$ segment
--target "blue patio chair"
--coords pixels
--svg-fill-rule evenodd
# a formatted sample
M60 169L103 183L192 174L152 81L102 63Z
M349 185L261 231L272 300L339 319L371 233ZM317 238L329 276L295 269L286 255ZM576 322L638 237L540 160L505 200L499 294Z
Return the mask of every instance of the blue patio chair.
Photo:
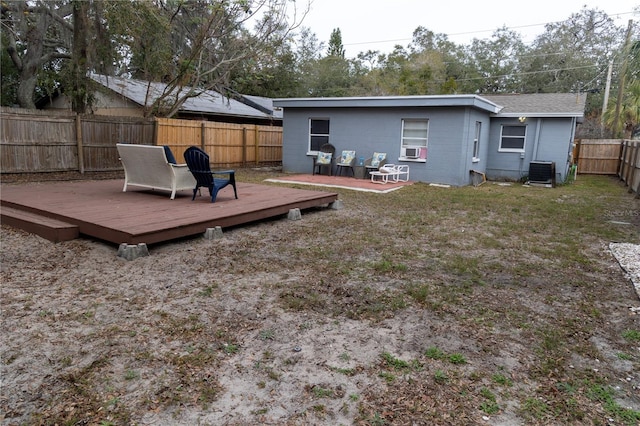
M387 163L386 157L386 153L374 152L373 156L365 161L365 165L366 175L365 177L369 177L372 171L379 171L379 169Z
M196 185L193 191L192 201L195 200L196 194L201 186L208 188L211 198L211 203L215 202L219 190L229 185L233 187L235 198L238 199L235 178L235 170L211 171L209 157L204 151L197 147L193 146L187 149L184 153L185 162L196 180ZM227 175L227 177L215 177L219 175Z

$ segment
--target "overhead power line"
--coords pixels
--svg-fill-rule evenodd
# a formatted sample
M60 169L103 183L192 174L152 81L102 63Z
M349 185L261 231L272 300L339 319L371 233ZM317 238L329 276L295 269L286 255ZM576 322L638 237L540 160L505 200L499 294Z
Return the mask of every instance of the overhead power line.
M353 46L370 44L391 43L404 42L413 40L413 38L400 38L398 39L393 39L347 43L343 43L344 46ZM496 31L497 27L493 29L478 30L447 34L443 34L449 38L464 35L468 35L492 32ZM522 26L505 27L509 30L514 30L533 27L539 26L543 26L565 22L565 19L560 21L553 21L544 23L521 25ZM608 15L610 17L620 17L624 15L629 15L635 12L622 12Z
M495 75L477 77L463 78L456 78L455 81L468 81L481 80L521 76L548 73L566 71L598 67L600 65L594 64L585 66L562 68L550 69L537 71L533 71L513 73L509 74ZM438 82L442 82L445 80L441 80Z

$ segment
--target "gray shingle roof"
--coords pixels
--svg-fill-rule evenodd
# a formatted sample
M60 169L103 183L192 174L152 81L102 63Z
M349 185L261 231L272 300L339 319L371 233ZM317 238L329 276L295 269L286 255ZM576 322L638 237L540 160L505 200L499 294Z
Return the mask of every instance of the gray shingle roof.
M195 113L264 119L270 119L274 117L236 100L225 97L214 91L208 90L203 92L198 96L187 99L181 108L181 112ZM159 97L166 86L164 83L150 82L140 80L94 74L90 77L97 82L126 98L142 106L149 106ZM189 90L189 88L184 88L183 91Z
M487 110L495 117L518 117L523 116L536 117L583 117L586 101L586 94L555 93L548 94L464 95L434 95L412 96L360 97L326 98L294 98L274 99L274 103L276 107L293 108L355 107L421 107L430 106L434 107L451 106L472 106Z
M543 94L502 94L490 95L482 94L481 96L503 107L496 116L510 117L517 116L541 116L550 117L554 116L563 117L583 117L586 103L586 93L575 94L575 93L547 93Z

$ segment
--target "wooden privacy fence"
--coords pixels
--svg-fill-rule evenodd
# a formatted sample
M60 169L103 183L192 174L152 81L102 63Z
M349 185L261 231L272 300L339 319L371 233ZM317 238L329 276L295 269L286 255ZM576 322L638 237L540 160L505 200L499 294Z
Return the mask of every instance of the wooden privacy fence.
M576 149L574 153L574 157L577 161L579 174L596 174L615 175L618 173L618 169L622 144L622 140L594 139L578 139L576 145Z
M640 198L640 141L625 140L622 145L618 175L626 184L629 188L629 191L635 192L636 196Z
M170 145L178 162L183 162L183 152L188 146L195 145L203 148L210 155L213 166L279 165L282 160L282 127L183 120L102 116L2 108L0 112L0 172L6 173L73 171L102 171L121 170L122 166L118 158L116 143L122 142L151 145Z
M578 164L578 173L585 174L615 175L625 182L631 192L640 193L640 141L627 140L589 139L576 140L576 147L574 151L574 158Z
M209 154L211 163L215 166L225 166L270 165L281 164L282 158L282 128L273 126L211 122L204 122L189 120L180 120L157 118L157 145L169 145L178 161L182 163L184 151L190 146L198 146Z

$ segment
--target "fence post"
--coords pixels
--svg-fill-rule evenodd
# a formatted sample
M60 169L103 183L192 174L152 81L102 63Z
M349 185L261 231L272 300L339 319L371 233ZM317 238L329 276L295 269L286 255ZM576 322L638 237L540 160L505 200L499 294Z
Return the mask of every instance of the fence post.
M206 124L203 120L203 122L201 122L201 142L200 140L201 149L206 152L205 146L206 140Z
M242 131L242 163L243 167L246 167L247 159L247 150L248 146L247 141L247 130L246 126L243 126Z
M154 146L158 146L159 128L159 121L157 117L153 117L153 134L152 136L153 140L152 142Z
M254 135L255 156L256 167L257 166L259 166L260 162L259 131L259 126L257 125L253 125Z
M80 114L76 113L75 117L76 139L78 155L78 171L82 174L84 174L84 155L82 135L82 124Z
M640 143L633 143L629 140L624 142L632 148L631 152L628 170L627 175L627 180L626 182L629 187L628 192L633 192L633 186L635 175L638 169L637 168L638 159L640 151Z
M625 159L626 155L627 145L623 139L620 144L619 159L618 177L623 181L623 177L625 165Z
M576 172L580 172L580 155L581 143L582 143L581 139L577 139L576 141L575 139L575 146L573 152L573 162L576 166Z

